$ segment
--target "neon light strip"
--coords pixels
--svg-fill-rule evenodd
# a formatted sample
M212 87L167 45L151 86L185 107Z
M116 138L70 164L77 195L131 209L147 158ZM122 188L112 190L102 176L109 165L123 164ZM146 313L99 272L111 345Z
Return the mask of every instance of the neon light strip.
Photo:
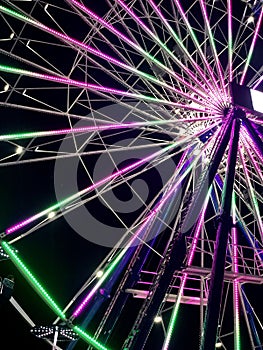
M217 51L210 24L209 20L206 6L203 0L199 0L201 8L205 22L206 27L208 31L209 40L211 44L214 55L215 60L218 74L219 76L219 80L221 84L221 86L225 94L226 97L227 95L225 87L224 80L224 79L220 63L218 56Z
M127 244L111 263L105 271L103 275L99 281L95 285L81 303L76 309L73 313L73 317L78 317L84 309L98 290L102 284L110 275L126 253L127 251L137 239L140 235L144 228L148 225L150 221L158 212L167 201L174 193L181 182L191 170L196 163L197 162L193 162L185 171L179 178L175 185L172 188L159 202L157 205L145 219L141 227L136 231L134 235Z
M260 248L260 244L256 238L253 235L246 227L245 229L245 224L240 214L237 217L237 221L240 222L240 225L243 233L246 237L251 247L254 249L257 256L260 262L263 262L261 255L263 256L263 255ZM217 184L221 191L222 191L223 185L223 183L220 177L218 176L216 176L216 180ZM235 207L236 212L238 211L237 207Z
M2 247L9 256L11 260L14 264L28 281L34 289L40 296L48 305L62 320L66 320L66 316L65 315L61 310L56 303L45 290L30 271L25 265L22 261L17 255L14 250L7 242L3 241L2 240L1 245Z
M259 33L259 28L260 30L263 14L263 8L262 6L261 11L257 24L254 34L252 42L250 48L245 65L240 81L240 85L243 85L246 75L249 65L251 61L257 38ZM255 89L257 86L256 84Z
M163 125L176 124L180 124L183 122L190 122L207 121L210 119L217 119L221 117L215 117L211 118L207 117L208 118L197 118L181 119L165 120L161 120L146 122L148 121L142 122L133 122L117 124L109 124L93 126L89 126L85 127L54 130L42 131L27 132L19 133L14 134L0 135L0 141L12 140L39 137L47 136L64 135L66 134L90 132L107 130L127 128L131 128Z
M170 191L163 197L157 206L149 215L145 220L146 220L140 228L131 239L131 240L123 250L119 254L112 263L111 263L106 271L101 278L85 298L77 309L74 311L73 316L76 317L79 315L103 283L108 277L112 272L122 258L125 254L128 248L132 245L139 235L144 228L158 211L162 208L163 205L175 191L177 186L182 180L189 172L191 170L198 160L196 157L196 160L189 165L188 169L186 169L184 174L180 178Z
M233 78L233 41L232 22L232 0L227 0L228 21L228 56L229 74L229 82L232 82Z
M215 88L214 93L216 93L218 89L217 81L216 80L214 76L214 74L205 56L200 47L200 45L196 36L190 24L182 7L179 1L180 0L173 0L177 7L186 25L190 35L195 45L195 46L199 53L203 62L209 73L213 82L213 84ZM222 100L222 96L218 93L218 99Z
M127 6L122 0L116 0L121 6L141 27L146 33L148 33L151 38L160 45L161 48L169 54L172 58L186 73L189 77L191 77L196 84L204 89L204 88L193 73L186 67L180 61L159 38L159 37L154 34L142 21L132 10L132 9ZM211 88L210 85L209 81L203 75L202 76L205 80L205 84L206 82L207 86ZM188 51L184 48L185 52L187 52ZM178 37L178 41L180 41L179 39ZM199 70L200 72L200 67Z
M39 295L55 313L62 320L66 321L66 316L62 310L58 306L53 299L42 286L22 261L17 255L14 250L7 242L3 241L1 243L2 247L9 256L10 259L22 274L28 281ZM77 326L72 326L73 330L83 339L88 343L93 346L98 350L108 350L96 340L94 339L84 331Z
M179 108L184 108L188 110L192 110L202 112L204 113L210 111L209 109L203 109L189 105L182 104L173 102L168 100L158 99L153 97L140 94L131 93L126 91L119 90L87 83L78 81L72 79L60 77L37 73L9 66L5 66L0 64L0 71L28 76L49 81L56 82L64 84L71 85L83 88L86 88L92 91L97 91L109 93L117 95L125 96L131 98L163 104L170 105Z
M97 340L93 338L84 331L79 327L77 326L73 326L72 328L76 334L77 334L85 341L94 347L98 350L108 350L107 348L100 344Z
M261 154L261 152L258 148L258 146L254 141L252 137L251 139L249 132L248 134L247 129L245 133L244 129L243 129L241 134L242 140L243 142L245 137L246 142L250 145L250 147L252 146L253 151L256 155L260 161L262 164L263 162L263 158Z
M138 45L132 41L120 32L114 27L103 19L98 16L93 12L89 9L75 0L66 0L70 3L72 3L77 7L104 26L106 28L113 33L119 38L120 38L125 42L131 46L137 51L141 53L146 58L151 60L156 65L172 76L177 80L179 81L187 87L192 91L197 93L205 98L207 98L207 93L204 89L202 86L202 88L205 93L205 94L198 90L193 86L186 81L179 75L167 67L162 63L154 57L147 52L145 51ZM187 69L184 65L184 70Z
M41 212L11 227L6 230L6 234L10 234L20 229L38 219L46 215L50 212L59 209L67 204L68 204L83 195L91 191L108 182L113 180L117 177L137 168L138 167L158 156L178 146L178 143L176 143L166 147L161 150L150 155L120 170L119 170L108 176L88 187L72 195Z
M148 0L148 1L154 10L160 18L175 40L176 42L187 56L193 66L202 78L203 80L206 84L211 90L213 93L213 88L198 64L194 61L192 55L190 55L187 49L184 45L181 40L170 25L160 10L156 5L153 0Z
M162 350L168 350L169 346L176 322L180 304L184 290L188 275L187 273L183 273L180 286L172 313L169 323L165 339L162 348ZM213 186L211 186L206 197L203 208L198 221L190 251L187 260L187 266L191 266L194 256L194 254L196 250L197 244L202 227L203 226L204 218L208 203L212 187Z
M236 280L234 280L233 285L233 289L234 311L234 350L240 350L241 348L240 333L240 312L239 291L239 282ZM238 274L239 270L238 269L238 248L237 235L237 231L236 227L232 227L232 240L233 246L232 250L233 256L233 267L234 273ZM233 191L232 200L232 211L233 225L236 225L237 220L236 219L236 213L235 194Z
M0 6L0 10L5 13L10 14L16 18L21 19L51 34L59 38L78 46L95 55L124 69L136 74L141 77L153 82L165 88L189 99L193 100L201 105L205 103L195 98L191 97L189 94L185 93L181 90L179 90L172 86L155 78L155 77L151 75L141 71L118 60L77 40L50 28L37 21L33 20L2 6ZM207 95L201 94L205 98L207 98Z
M188 138L184 138L173 144L166 147L159 151L152 154L147 157L124 168L119 170L107 177L86 188L71 196L66 198L43 211L42 211L27 219L14 225L6 230L6 234L10 234L24 227L40 218L44 217L50 212L59 209L64 206L77 199L81 196L93 190L107 182L113 180L117 177L140 166L156 157L157 157L164 153L168 152L174 148L184 144L187 140L192 138L191 134ZM198 137L207 130L211 129L216 125L212 125L201 131L194 136Z
M242 141L245 148L246 152L249 156L250 160L253 164L253 168L256 170L257 174L263 184L263 175L259 166L255 160L249 147L249 144L245 138L246 137L242 137ZM253 150L256 154L255 149L255 148L253 148Z
M263 240L263 224L260 213L258 202L256 197L254 191L248 172L244 156L242 150L239 150L239 157L241 161L243 169L244 172L249 194L252 202L253 208L255 212L255 216L257 220L257 224L259 228L259 232Z

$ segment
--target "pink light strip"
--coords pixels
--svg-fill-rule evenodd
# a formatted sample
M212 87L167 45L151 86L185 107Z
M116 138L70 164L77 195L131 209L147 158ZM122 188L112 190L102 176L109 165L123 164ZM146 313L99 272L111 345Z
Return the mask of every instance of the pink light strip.
M241 134L242 140L243 141L245 139L247 143L248 144L252 146L253 150L253 151L257 156L259 160L260 160L262 164L263 162L263 158L260 153L258 149L258 145L254 142L253 138L251 138L247 131L243 129Z
M149 223L152 218L160 211L163 206L171 196L177 189L179 185L180 187L181 182L191 170L196 163L197 162L193 162L178 179L176 183L159 202L156 206L145 219L141 226L135 233L127 244L108 267L104 274L87 295L81 303L72 314L74 318L79 316L80 314L91 300L94 295L103 283L109 276L117 265L121 260L127 251L138 238L143 230ZM183 166L180 161L179 168ZM179 173L180 168L176 171ZM184 157L186 153L182 156Z
M250 48L245 65L240 81L240 85L243 85L246 75L249 65L251 61L257 38L259 33L259 28L260 30L263 14L263 8L262 6L259 18L257 24L254 34L252 42ZM259 85L257 85L253 88L255 88Z
M128 128L138 128L142 127L163 125L176 124L180 124L183 122L190 122L207 121L210 119L220 119L219 115L218 117L208 118L194 118L175 120L176 119L170 120L161 120L146 122L148 121L142 122L133 122L117 124L107 124L92 126L83 127L77 128L73 128L54 130L42 131L26 132L18 133L14 134L0 135L0 141L23 139L37 137L51 136L60 135L91 132L98 131L110 130Z
M207 69L210 75L213 82L213 84L215 88L214 90L214 94L218 96L218 100L219 100L223 101L222 97L218 92L218 85L213 72L203 52L200 47L200 45L196 36L190 24L182 7L179 0L173 0L179 11L189 31L189 33L195 45L195 46L199 53L203 62Z
M172 315L169 323L167 332L162 348L162 350L168 350L170 343L173 331L174 331L174 326L176 321L177 315L181 301L188 275L187 273L183 273L175 304L173 308ZM209 190L208 191L207 197L206 197L203 208L199 217L198 223L195 232L193 240L187 260L187 266L190 266L192 263L196 249L198 240L203 226L204 218L208 203L212 187L211 186Z
M177 59L174 55L167 47L159 38L159 37L154 34L144 23L134 12L131 8L130 8L121 0L116 0L129 15L140 25L143 30L149 34L149 36L159 44L175 61L188 75L188 76L192 78L195 83L203 88L204 88L200 82L198 80L191 70L190 70L182 64L180 60ZM195 64L199 73L201 72L201 75L207 85L211 88L210 85L209 81L204 76L201 71L199 67ZM184 51L188 53L186 49L184 47Z
M242 141L244 145L246 152L249 156L250 160L253 164L254 169L256 170L257 174L259 177L262 183L263 183L263 175L261 170L259 166L255 160L249 147L249 145L247 141L244 137L242 137ZM254 149L253 150L254 152Z
M250 148L252 147L254 153L258 158L261 163L263 163L263 158L259 150L258 151L258 146L250 136L247 131L246 132L243 128L241 135L242 139L243 142L245 138L245 140L250 147Z
M221 83L221 87L224 92L226 97L227 97L227 93L225 87L224 78L217 52L210 24L207 11L206 5L203 0L199 0L201 8L203 15L205 21L206 27L208 31L209 38L214 55L215 60L220 83Z
M214 92L214 88L213 87L208 80L198 64L194 61L192 56L189 53L187 49L182 42L173 29L170 25L166 18L164 16L161 11L154 2L153 0L148 0L148 1L154 10L163 22L175 40L176 42L181 48L187 56L193 66L199 74L200 76L206 84L211 90L213 92Z
M60 77L37 73L26 70L0 65L0 71L17 74L24 75L36 78L59 83L75 86L88 89L92 91L97 91L119 95L135 99L161 104L173 106L179 108L201 112L206 113L212 111L208 108L204 108L204 109L189 105L187 105L166 100L154 98L154 97L133 93L126 91L111 88L83 82L67 78Z
M153 82L154 83L178 94L194 101L201 105L205 105L211 103L208 101L205 103L174 87L164 82L157 79L151 75L141 71L118 60L108 55L85 44L81 42L62 33L50 28L39 22L14 12L2 6L0 6L1 11L10 15L16 18L22 19L26 22L35 26L53 35L58 38L71 43L86 50L88 52L92 54L116 65L126 70L136 74L141 77ZM200 92L198 93L206 99L208 95Z
M239 151L239 157L241 161L243 170L244 171L245 179L247 184L248 192L249 192L251 201L255 212L255 216L258 228L259 228L259 232L261 236L261 237L263 241L263 222L261 218L259 207L259 205L252 185L251 182L247 167L244 155L242 151L240 149Z
M239 284L238 280L235 279L233 283L233 288L234 310L234 350L240 350L240 312L239 291ZM232 233L232 241L233 245L232 249L233 257L233 269L234 273L238 274L239 271L238 266L238 247L237 234L237 230L235 226L237 221L236 218L235 194L233 191L232 202L232 210L233 226L231 231Z
M187 87L192 91L195 92L205 98L207 98L207 93L204 89L202 86L202 88L205 93L203 93L199 90L198 90L193 86L186 81L179 75L167 67L162 63L152 56L138 45L132 41L124 35L114 27L103 19L98 16L93 12L89 9L75 0L67 0L67 2L74 4L77 8L81 9L84 13L88 14L89 16L97 21L106 28L113 33L119 38L120 38L139 52L145 57L151 60L152 61L159 67L179 81ZM187 69L183 64L184 70ZM200 87L200 82L198 84Z
M6 234L10 234L22 228L40 218L46 215L50 212L59 209L64 206L77 199L81 196L93 190L107 182L114 180L117 176L123 175L127 172L132 170L157 157L164 153L168 152L173 149L185 143L187 140L192 138L192 134L186 138L183 138L171 145L169 145L161 150L150 155L149 156L122 169L117 171L109 176L84 189L61 201L57 203L43 211L42 211L37 214L6 229ZM194 136L198 137L207 130L211 129L218 124L214 124L199 132Z
M232 22L232 0L227 0L228 21L228 56L229 74L229 82L232 82L233 78L233 41Z
M156 157L157 157L166 152L167 152L178 145L174 144L166 147L161 150L150 155L122 169L115 172L90 186L63 200L59 202L45 210L27 219L12 226L6 230L6 234L10 234L22 228L40 218L46 215L51 211L59 209L69 203L83 195L88 193L99 187L107 182L109 182L122 175L137 168Z

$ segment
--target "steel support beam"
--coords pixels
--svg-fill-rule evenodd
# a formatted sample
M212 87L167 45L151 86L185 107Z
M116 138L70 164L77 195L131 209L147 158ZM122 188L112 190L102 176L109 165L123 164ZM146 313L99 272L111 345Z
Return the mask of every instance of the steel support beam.
M226 256L228 239L229 232L232 225L231 210L232 196L234 183L236 162L238 148L239 136L241 121L239 118L239 113L235 114L234 111L234 119L231 136L231 140L228 157L228 167L226 176L225 185L223 190L222 209L221 219L218 226L217 230L215 250L212 268L211 279L209 290L208 301L205 318L204 327L202 335L200 350L208 350L215 349L217 335L218 323L220 312L223 289Z

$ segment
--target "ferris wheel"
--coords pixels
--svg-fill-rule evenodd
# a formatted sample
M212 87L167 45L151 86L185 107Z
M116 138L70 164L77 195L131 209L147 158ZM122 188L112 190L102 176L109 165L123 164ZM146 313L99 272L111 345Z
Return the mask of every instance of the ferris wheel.
M263 8L262 1L200 0L101 0L96 3L83 0L29 1L1 0L0 6L0 104L2 121L0 131L1 153L0 165L3 176L3 197L5 201L5 213L1 229L0 264L8 264L19 271L14 284L12 278L6 277L1 281L1 295L10 301L31 326L32 337L43 338L51 349L123 349L191 349L210 350L216 348L231 350L263 349L263 310L259 298L262 294L263 274L263 186L262 161L263 109L262 105L263 77Z

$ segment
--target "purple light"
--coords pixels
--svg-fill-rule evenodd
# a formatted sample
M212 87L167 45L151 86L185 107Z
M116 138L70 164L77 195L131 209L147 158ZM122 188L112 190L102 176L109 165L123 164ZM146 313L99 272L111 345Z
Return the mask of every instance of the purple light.
M187 98L193 100L202 105L205 105L205 103L197 99L182 91L177 89L170 85L157 79L153 76L141 71L118 60L77 40L66 35L51 28L50 28L43 24L39 22L26 17L27 16L22 16L23 20L59 38L67 41L84 49L88 52L94 54L94 55L125 69L136 74L141 77L153 82ZM21 16L12 11L10 12L6 7L1 7L2 11L7 13L17 18L21 19ZM87 12L91 15L97 20L99 18L92 12L87 9ZM203 94L199 92L206 100L207 95ZM119 31L114 31L116 35ZM208 105L212 101L207 101ZM82 10L83 10L83 6L80 6ZM103 25L107 22L103 21ZM113 26L110 26L112 31ZM122 37L127 38L123 36L123 34ZM190 74L190 70L188 73ZM131 43L131 41L128 42Z
M229 66L229 81L232 82L233 80L233 47L233 43L232 24L232 0L228 0L227 2L228 20L228 48Z
M234 342L235 350L240 350L240 313L239 292L239 284L238 280L234 280L233 284L233 288L234 310L234 330L235 328L234 337ZM237 230L235 226L237 221L236 218L236 212L235 195L233 192L232 203L232 210L233 226L231 232L232 230L232 239L233 267L234 273L238 274L239 271L238 266L238 247L237 234Z
M138 45L132 41L120 32L110 24L98 16L92 11L75 0L66 0L71 3L72 3L77 7L104 26L106 28L124 41L131 46L141 53L143 56L152 61L158 66L175 78L178 82L179 81L186 86L192 91L198 94L207 99L207 93L203 93L199 90L198 90L193 86L186 81L179 75L167 67L155 58L145 51ZM178 64L180 64L182 68L191 74L191 73L179 60ZM212 104L211 100L207 102ZM139 19L138 20L147 28ZM198 85L201 83L197 81ZM208 79L207 82L208 84Z
M217 96L217 99L222 101L222 96L217 92L218 88L217 82L215 78L214 74L203 52L200 47L200 45L196 36L191 26L183 9L181 5L179 0L173 0L179 11L188 29L192 39L201 57L203 62L209 73L213 82L213 84L215 88L213 91L213 95Z
M160 10L156 5L153 0L148 0L151 5L155 11L169 30L171 32L177 43L181 48L190 60L192 64L198 72L201 77L208 87L213 91L213 87L211 85L209 81L206 77L198 64L194 61L192 56L191 56L182 42L176 34ZM187 72L189 71L188 69Z
M217 53L215 44L213 36L211 29L207 11L206 5L203 0L199 0L203 15L208 32L209 37L211 45L214 55L217 69L221 86L224 91L226 98L227 96L226 90L225 88L224 79L220 63Z
M0 71L17 74L24 75L36 78L54 82L58 82L63 84L76 86L81 88L85 88L93 91L97 91L109 93L124 96L135 99L147 101L154 103L163 104L185 109L190 110L206 113L212 111L208 108L198 108L198 106L191 105L187 105L166 100L162 99L158 99L153 97L140 94L133 93L126 91L120 90L88 83L82 82L67 78L60 77L37 73L26 70L16 68L2 65L0 65Z
M169 54L172 55L173 58L181 67L188 75L190 77L202 88L205 89L202 85L198 80L191 70L190 70L182 64L180 60L177 59L172 52L168 49L164 43L160 41L160 39L154 34L132 10L132 9L127 6L122 0L116 0L125 10L144 30L145 31ZM207 82L209 87L209 83L207 79L206 78L206 84ZM197 68L199 72L200 72L200 68Z
M73 195L59 202L45 210L29 218L18 223L11 227L6 230L6 234L10 234L14 232L40 218L46 215L50 212L59 209L65 205L77 199L81 196L95 189L105 183L109 181L113 180L117 177L127 172L136 168L158 156L169 151L174 148L184 143L188 140L192 138L191 134L188 138L181 139L177 142L164 148L161 150L152 154L147 157L124 168L103 179ZM205 129L200 131L196 135L197 138L200 135L206 130L212 129L218 124L213 124Z
M206 118L194 118L175 120L177 119L169 120L161 120L138 122L132 122L117 124L107 124L92 126L82 127L78 128L64 129L43 131L25 132L13 134L0 135L0 141L7 140L11 140L28 138L48 136L62 135L66 134L79 133L84 133L98 131L119 129L128 128L138 128L142 127L163 125L170 124L180 124L183 122L189 122L206 121L209 119L217 119L221 117L219 115L218 117Z
M192 244L190 250L187 260L187 265L191 266L190 265L192 264L193 260L197 245L200 233L203 226L204 218L206 211L212 186L209 188L208 194L205 201L204 206L200 215L197 226L195 230L195 231Z
M191 170L195 163L193 162L184 172L177 180L176 183L159 202L156 206L144 220L141 226L135 233L127 244L113 261L108 268L104 273L102 277L91 290L80 304L73 313L73 317L78 317L80 314L91 300L94 295L106 279L112 272L122 258L126 253L127 251L138 238L144 229L154 217L161 209L166 202L177 189L181 182ZM177 169L178 174L180 169L183 165L183 160L186 156L187 153L185 152L182 157Z
M262 20L263 14L263 8L262 6L259 18L257 24L254 34L252 42L250 48L247 58L245 66L243 71L242 76L240 80L240 85L243 85L246 75L248 69L253 53L258 35ZM254 87L256 90L256 88L259 84L258 82Z
M113 180L117 177L126 173L140 166L163 153L164 153L173 148L177 146L173 144L163 149L148 156L120 170L119 170L107 177L106 177L90 186L75 194L59 202L45 210L27 219L12 226L6 230L6 234L10 234L26 226L36 220L46 215L50 212L60 208L76 199L85 194L92 191L105 183Z

